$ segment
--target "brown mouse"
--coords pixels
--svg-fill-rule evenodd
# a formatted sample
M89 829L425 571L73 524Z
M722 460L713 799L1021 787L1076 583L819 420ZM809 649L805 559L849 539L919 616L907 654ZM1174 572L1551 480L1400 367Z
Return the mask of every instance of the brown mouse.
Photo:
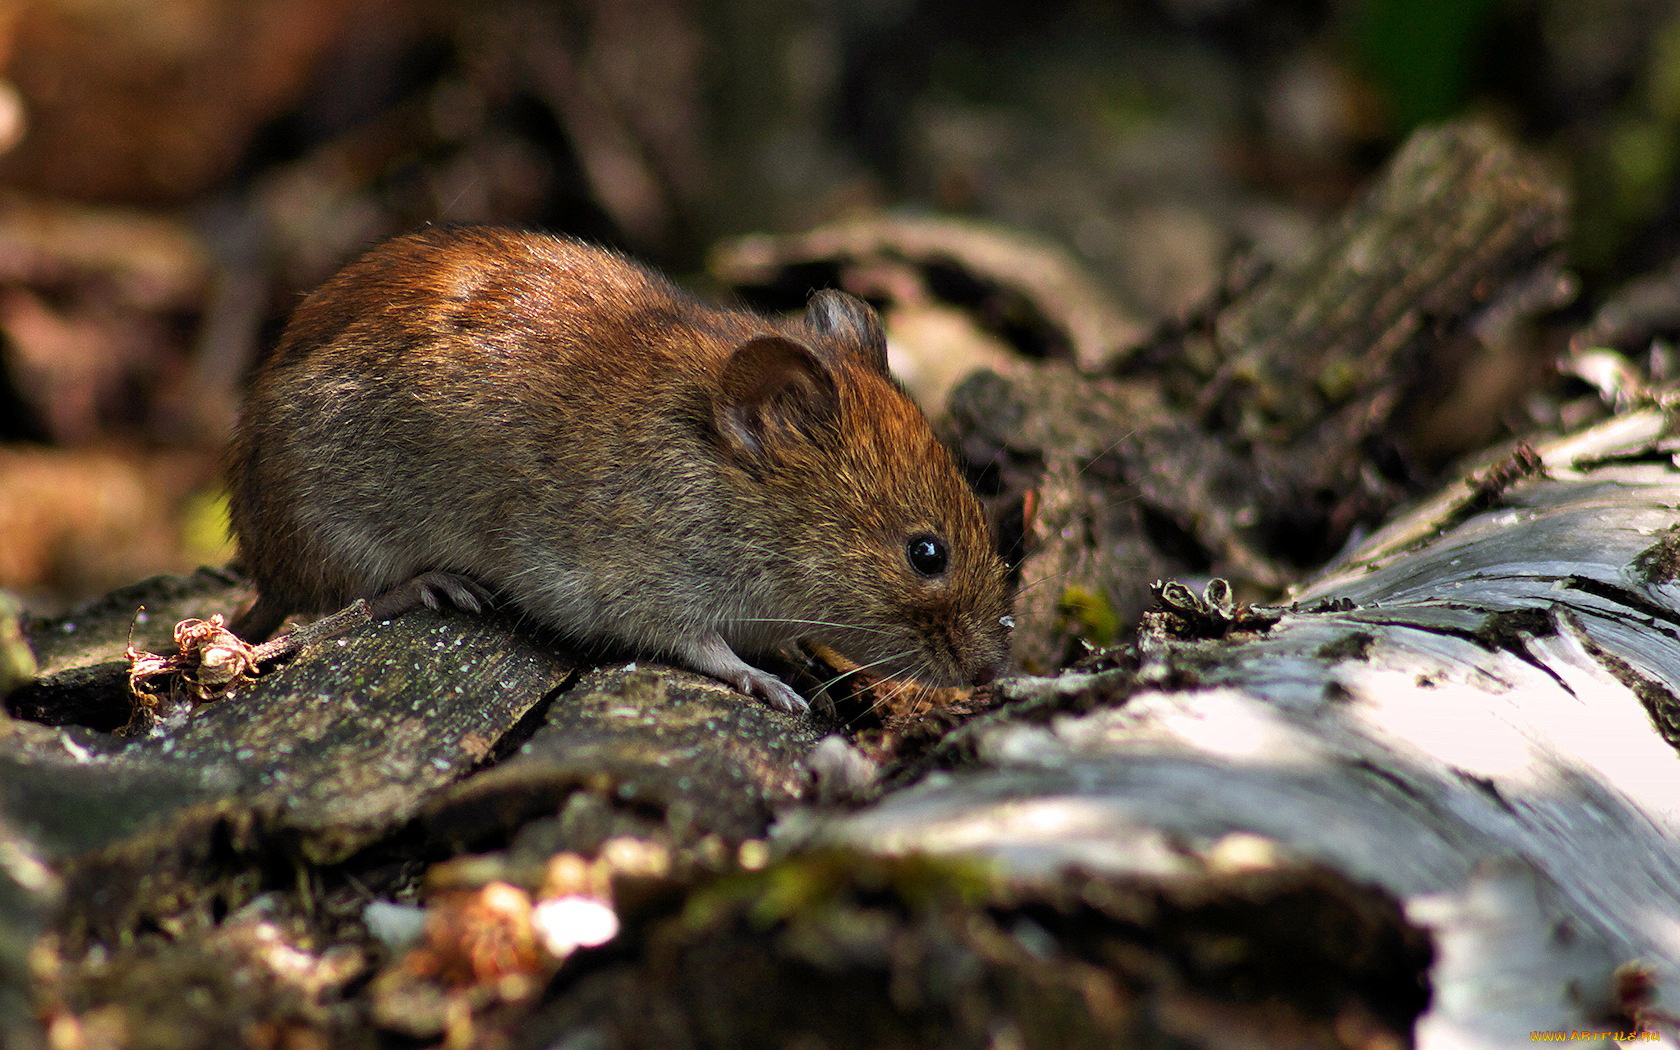
M230 450L231 519L241 562L261 593L239 633L267 637L288 614L332 611L356 599L398 593L475 609L491 594L581 644L668 656L791 712L807 707L798 692L740 657L808 637L884 673L941 684L986 683L1007 662L1009 591L979 504L918 409L887 372L883 327L869 305L840 291L818 291L801 318L783 321L705 304L621 255L558 236L488 227L429 228L376 246L303 300L251 385Z

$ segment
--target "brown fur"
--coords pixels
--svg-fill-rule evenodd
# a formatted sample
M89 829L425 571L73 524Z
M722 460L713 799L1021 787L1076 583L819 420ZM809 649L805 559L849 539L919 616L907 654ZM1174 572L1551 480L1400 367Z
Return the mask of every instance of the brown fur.
M977 502L914 405L886 374L878 321L863 303L825 292L800 321L784 322L705 305L622 257L563 238L491 228L429 229L378 246L306 298L253 382L230 452L231 516L243 563L263 594L255 621L338 608L434 569L470 577L575 640L681 655L684 641L715 630L736 651L762 650L801 637L817 639L856 659L943 683L990 680L1006 661L1008 590ZM945 539L950 569L932 580L915 574L904 553L907 539L925 532Z

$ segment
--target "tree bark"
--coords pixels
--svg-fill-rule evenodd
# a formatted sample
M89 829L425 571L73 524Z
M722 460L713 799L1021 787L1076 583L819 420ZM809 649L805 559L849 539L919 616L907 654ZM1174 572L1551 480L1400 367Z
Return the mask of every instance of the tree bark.
M1131 653L1058 677L1009 680L1005 713L962 730L945 745L950 775L889 794L879 805L821 829L816 838L872 851L984 854L1029 883L1071 869L1186 879L1241 836L1258 836L1263 867L1319 863L1394 894L1435 939L1434 998L1418 1029L1420 1046L1512 1046L1536 1030L1604 1030L1627 1025L1615 968L1640 964L1671 1001L1680 990L1680 764L1675 752L1680 674L1680 586L1676 586L1680 487L1674 417L1652 406L1534 448L1498 487L1479 474L1413 511L1310 582L1287 608L1234 610L1181 591Z

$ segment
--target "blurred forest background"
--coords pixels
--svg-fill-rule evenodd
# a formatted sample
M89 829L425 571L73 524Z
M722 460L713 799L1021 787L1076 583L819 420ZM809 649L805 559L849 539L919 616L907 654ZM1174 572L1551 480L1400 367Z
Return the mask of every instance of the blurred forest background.
M1482 115L1550 158L1576 189L1571 259L1582 288L1559 333L1636 275L1680 276L1680 5L1670 0L1042 0L1034 4L901 0L0 0L0 583L41 613L141 576L225 561L218 456L245 376L299 297L369 243L428 221L535 224L617 245L706 290L708 257L731 236L783 232L884 211L972 218L1034 233L1077 259L1138 329L1189 314L1215 296L1240 260L1285 258L1318 223L1349 199L1412 127L1457 115Z

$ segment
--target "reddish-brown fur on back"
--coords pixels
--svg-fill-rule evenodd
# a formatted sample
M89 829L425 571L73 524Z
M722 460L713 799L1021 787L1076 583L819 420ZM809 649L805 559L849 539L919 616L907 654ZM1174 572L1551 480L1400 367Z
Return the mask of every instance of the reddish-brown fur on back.
M433 569L474 578L533 616L579 640L681 655L694 638L716 633L735 649L761 649L804 635L861 659L940 680L988 680L1005 660L1008 590L978 505L917 409L879 364L879 324L862 304L831 292L794 322L708 306L622 257L563 238L489 228L431 229L384 244L348 267L301 303L278 347L256 376L229 456L232 518L243 562L263 593L263 616L330 610ZM906 560L907 541L936 535L949 551L949 568L931 579ZM756 340L763 359L783 362L781 379L762 378L736 355Z

